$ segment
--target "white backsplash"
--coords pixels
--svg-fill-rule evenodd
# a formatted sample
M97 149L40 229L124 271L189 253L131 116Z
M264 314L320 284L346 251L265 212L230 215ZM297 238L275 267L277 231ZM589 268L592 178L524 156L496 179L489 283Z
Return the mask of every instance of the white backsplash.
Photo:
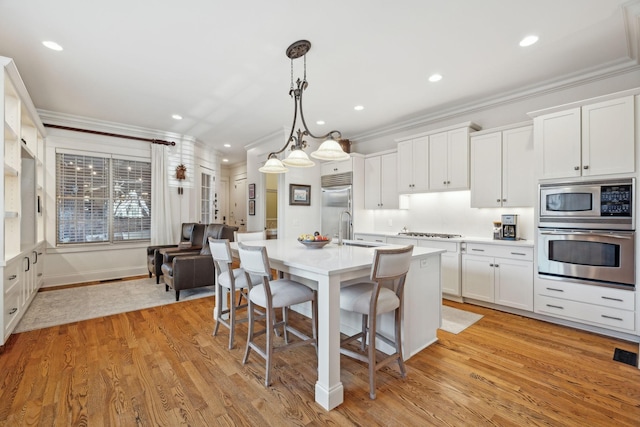
M460 234L470 237L482 237L491 238L493 230L493 221L501 221L501 214L517 214L520 237L530 240L534 239L534 219L533 208L487 208L479 209L470 207L470 191L456 191L409 195L409 210L373 210L365 211L369 217L367 222L373 225L373 230L364 230L379 232L399 232L405 226L411 231Z

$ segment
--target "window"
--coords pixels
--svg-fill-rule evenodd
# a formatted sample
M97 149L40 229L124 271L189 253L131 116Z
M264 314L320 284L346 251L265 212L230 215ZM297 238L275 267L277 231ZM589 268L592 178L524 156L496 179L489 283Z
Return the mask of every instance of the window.
M212 189L212 175L205 173L201 173L201 223L206 224L211 223L211 209L212 203L211 199Z
M62 244L97 242L111 242L150 239L151 199L151 167L150 162L64 153L56 153L57 243Z

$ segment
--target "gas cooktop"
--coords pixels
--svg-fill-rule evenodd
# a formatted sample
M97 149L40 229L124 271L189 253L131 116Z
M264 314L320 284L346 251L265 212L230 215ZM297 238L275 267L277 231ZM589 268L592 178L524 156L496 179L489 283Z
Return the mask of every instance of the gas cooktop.
M463 236L459 234L436 233L416 232L400 232L399 235L409 236L414 237L419 237L442 238L459 238Z

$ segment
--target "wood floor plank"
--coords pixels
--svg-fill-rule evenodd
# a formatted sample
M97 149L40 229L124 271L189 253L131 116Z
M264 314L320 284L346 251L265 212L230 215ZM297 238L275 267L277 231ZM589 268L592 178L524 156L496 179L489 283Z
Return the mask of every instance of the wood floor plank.
M213 337L212 297L148 309L12 335L0 353L0 367L5 377L0 386L0 425L66 425L112 426L147 425L171 426L181 424L196 426L266 425L281 426L338 425L444 425L638 426L640 415L640 369L611 360L616 347L637 353L636 344L468 304L445 304L484 315L479 322L457 335L439 330L437 342L407 361L408 379L400 379L397 366L391 365L378 372L377 400L369 400L366 366L343 356L341 374L346 402L328 413L313 401L317 366L314 348L305 346L275 355L272 386L264 387L265 361L253 354L245 366L241 362L246 341L246 324L238 325L235 348L228 350L228 330L222 326L217 337ZM308 320L293 312L290 320L307 331Z

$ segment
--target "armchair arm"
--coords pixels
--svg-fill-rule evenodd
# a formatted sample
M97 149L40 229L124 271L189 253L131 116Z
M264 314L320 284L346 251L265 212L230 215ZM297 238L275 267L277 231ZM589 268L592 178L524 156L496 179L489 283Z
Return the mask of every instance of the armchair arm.
M175 258L179 257L188 256L192 256L199 255L201 251L195 251L191 250L193 251L170 251L164 252L163 250L162 257L162 264L171 264Z
M176 245L157 245L153 246L148 246L147 249L147 255L149 256L154 254L156 249L174 248L178 246Z
M185 256L181 255L173 258L173 286L176 291L180 290L213 285L215 284L215 270L212 255L191 255Z

